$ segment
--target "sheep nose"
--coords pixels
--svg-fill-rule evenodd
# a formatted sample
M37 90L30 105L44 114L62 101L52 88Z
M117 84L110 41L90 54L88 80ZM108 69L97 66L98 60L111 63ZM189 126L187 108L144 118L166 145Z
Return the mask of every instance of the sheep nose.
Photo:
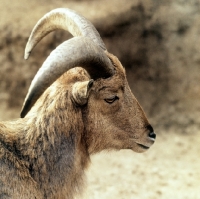
M156 134L155 134L152 126L150 125L149 124L146 128L150 131L149 132L148 136L153 139L156 139Z

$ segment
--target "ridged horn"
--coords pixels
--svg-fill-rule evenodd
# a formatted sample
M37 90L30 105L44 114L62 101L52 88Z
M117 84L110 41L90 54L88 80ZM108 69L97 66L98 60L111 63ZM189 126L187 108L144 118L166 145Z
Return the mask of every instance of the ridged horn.
M49 33L55 30L60 29L66 30L70 32L73 36L84 36L89 38L92 40L104 50L106 50L106 49L105 45L100 36L98 32L91 22L82 16L76 13L76 12L66 8L57 8L44 15L37 23L33 29L30 36L26 46L25 51L24 58L27 60L32 50L42 38L46 36Z
M71 39L66 41L61 44L53 51L51 53L47 58L33 79L27 95L25 99L21 113L22 119L28 112L37 100L48 87L58 78L68 70L76 66L80 66L86 69L89 74L92 78L92 79L96 79L102 77L108 78L114 74L114 68L111 62L102 48L97 45L90 39L86 37L75 37Z

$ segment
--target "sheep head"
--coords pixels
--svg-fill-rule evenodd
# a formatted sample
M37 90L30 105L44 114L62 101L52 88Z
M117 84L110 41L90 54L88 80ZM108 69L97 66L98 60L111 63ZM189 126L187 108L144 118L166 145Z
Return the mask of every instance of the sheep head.
M111 59L114 64L115 69L115 73L112 77L105 79L101 78L93 82L92 87L90 84L89 90L89 94L87 104L83 109L83 118L85 126L85 131L84 135L86 144L87 144L89 153L94 153L99 152L105 149L131 149L137 152L144 152L153 144L155 139L155 135L152 128L147 119L144 112L136 99L132 93L130 89L125 75L125 71L118 59L114 56L107 53L108 57Z
M95 153L105 149L131 149L137 152L144 152L154 143L156 136L141 107L129 88L125 73L125 70L117 58L113 55L107 52L105 46L98 33L92 24L83 17L68 9L55 9L41 18L34 28L27 44L25 51L25 58L27 59L31 51L38 42L48 33L56 29L62 29L67 30L72 33L75 37L59 45L50 55L46 60L34 78L32 82L25 100L23 108L21 113L21 117L25 117L35 103L45 91L55 81L64 87L66 83L63 79L66 74L70 74L70 78L76 80L71 87L70 94L71 103L77 106L81 109L84 126L84 137L89 153ZM70 73L68 70L78 66L83 68ZM88 74L85 73L81 70L86 70Z

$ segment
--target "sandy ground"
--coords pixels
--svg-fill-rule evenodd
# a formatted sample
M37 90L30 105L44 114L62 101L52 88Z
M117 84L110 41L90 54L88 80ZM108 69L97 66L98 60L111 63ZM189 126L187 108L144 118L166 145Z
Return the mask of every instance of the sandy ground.
M87 173L88 180L88 184L84 199L162 199L200 199L200 161L199 157L200 145L200 130L191 127L191 133L185 135L174 132L164 132L158 133L157 140L154 146L147 152L140 154L135 153L129 150L124 150L117 152L102 153L92 157L92 163Z

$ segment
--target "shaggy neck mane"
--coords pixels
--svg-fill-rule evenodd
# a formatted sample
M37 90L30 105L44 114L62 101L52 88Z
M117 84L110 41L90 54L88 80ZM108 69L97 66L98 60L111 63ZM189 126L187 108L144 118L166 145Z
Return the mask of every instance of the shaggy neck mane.
M46 198L56 196L56 198L73 198L73 194L81 191L83 180L84 171L89 161L89 157L83 144L82 139L82 135L84 127L82 123L82 114L80 109L74 106L65 91L60 91L56 96L54 93L54 98L51 98L51 93L46 93L39 102L41 104L36 104L34 110L25 118L23 123L19 120L14 122L12 127L12 122L4 123L0 126L0 136L6 135L7 136L6 143L1 143L5 150L4 153L7 153L7 157L10 156L9 160L11 166L13 165L19 169L20 178L31 178L35 185L39 189L43 190L42 195ZM23 162L23 164L15 165L19 162ZM4 130L8 131L8 135L5 132ZM62 102L60 99L66 99ZM4 133L1 134L1 128ZM14 153L10 151L15 151Z

